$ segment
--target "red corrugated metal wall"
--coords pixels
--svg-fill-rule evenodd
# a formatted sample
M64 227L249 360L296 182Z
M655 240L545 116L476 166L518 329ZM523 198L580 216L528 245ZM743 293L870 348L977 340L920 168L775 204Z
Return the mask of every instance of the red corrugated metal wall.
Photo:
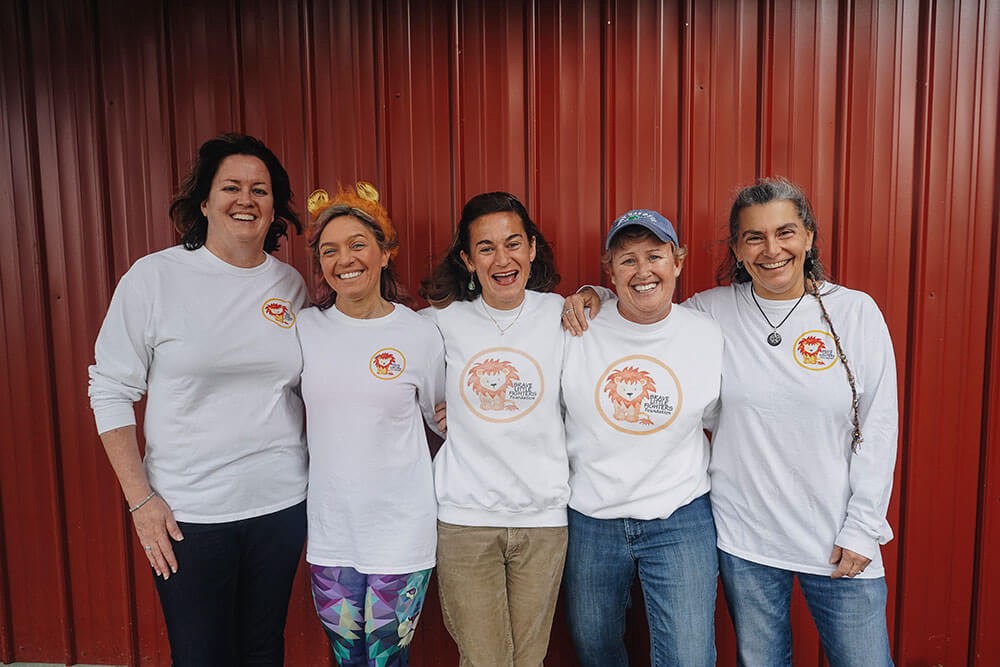
M727 206L734 187L762 174L784 174L808 188L819 215L824 251L838 281L871 292L884 311L896 344L902 401L900 462L890 517L898 536L887 548L893 651L899 665L1000 665L1000 222L1000 3L989 0L926 1L692 0L673 2L597 0L530 1L204 0L5 0L0 3L0 83L2 90L0 196L0 309L4 323L0 418L7 424L0 451L0 660L164 665L170 663L153 587L94 428L86 396L86 365L115 281L136 258L175 241L166 210L173 188L202 140L231 129L259 135L282 157L301 201L312 188L365 178L379 185L403 236L402 277L412 289L447 243L461 202L478 191L503 188L521 196L555 248L567 291L599 279L601 233L615 214L631 206L655 207L674 219L692 252L681 285L682 297L712 285ZM292 602L288 650L291 665L330 664L302 577ZM432 595L414 646L414 665L453 665L458 661ZM796 665L822 665L818 640L801 601L795 601ZM575 665L565 628L558 619L548 665ZM731 626L719 609L720 664L734 664ZM645 664L644 630L635 613L629 639L636 664ZM304 271L308 268L301 237L280 253Z

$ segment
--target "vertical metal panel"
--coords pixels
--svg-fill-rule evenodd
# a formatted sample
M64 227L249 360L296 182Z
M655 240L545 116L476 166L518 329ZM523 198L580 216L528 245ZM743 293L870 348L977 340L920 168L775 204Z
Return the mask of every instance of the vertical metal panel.
M615 217L630 208L641 207L656 209L677 220L680 213L680 158L681 143L680 120L681 90L680 81L681 41L681 8L678 3L614 2L608 20L611 31L606 47L605 188L606 206L603 230L607 228Z
M984 94L995 98L997 85L979 86L978 77L984 63L980 31L982 6L970 1L932 5L923 20L928 40L925 44L926 79L919 122L921 166L915 193L917 225L913 283L908 408L909 439L902 501L905 509L901 531L905 553L900 575L899 660L963 665L969 658L970 615L975 554L975 525L982 422L984 356L988 301L979 296L990 278L991 222L998 184L980 180L991 173L996 155L984 155L978 142L983 133L991 137L997 118L983 118L981 105Z
M458 116L458 152L454 158L457 167L456 182L459 200L463 202L476 193L503 189L525 200L527 192L527 127L526 36L525 31L526 9L524 0L509 0L504 2L458 3L458 51L456 112Z
M980 469L980 518L977 545L977 566L974 586L973 633L970 662L979 667L987 667L1000 656L1000 633L995 632L1000 624L1000 571L1000 196L994 195L991 212L984 207L980 209L982 215L992 221L992 270L989 282L989 328L984 341L988 356L982 442L982 465ZM997 84L1000 80L1000 3L985 3L982 9L984 19L980 25L979 37L982 41L981 93L982 97L980 115L985 125L978 142L982 149L982 183L997 183L1000 179L1000 88Z
M414 294L420 280L431 272L435 259L449 243L457 216L453 206L453 184L450 178L453 152L450 86L451 37L454 17L448 5L441 3L425 7L398 6L388 2L385 9L386 151L386 179L382 187L387 195L387 206L399 234L402 247L397 260L399 278Z
M870 292L884 310L896 347L902 403L901 460L890 517L898 536L886 549L892 633L898 664L994 664L1000 661L1000 604L991 593L1000 583L1000 457L1000 314L1000 189L997 184L1000 7L987 1L857 0L853 2L608 0L408 3L323 0L128 3L121 0L18 2L0 5L3 108L0 137L9 159L0 168L0 203L14 215L0 224L3 355L0 418L18 427L0 450L0 659L166 665L169 657L156 597L86 406L85 379L92 343L115 281L136 258L174 242L165 208L200 142L223 130L256 133L283 158L301 208L308 191L366 178L377 183L404 240L398 267L411 293L449 240L462 202L483 189L506 189L523 198L556 250L565 292L602 278L598 261L603 233L612 217L631 206L654 206L674 219L691 252L681 282L682 296L712 286L732 191L757 175L781 173L806 186L818 210L825 259L837 281ZM288 664L332 664L300 570L288 619ZM414 665L456 664L432 591L413 650ZM821 665L819 642L799 596L795 601L796 664ZM632 662L648 665L645 625L638 605L629 615ZM576 664L561 615L546 663ZM732 630L719 607L719 664L734 662ZM308 273L303 239L292 236L280 255Z
M187 172L200 144L207 138L223 132L242 129L241 89L238 36L235 0L170 4L166 16L166 34L169 56L171 114L177 158L175 183Z
M64 523L58 495L59 469L55 448L56 406L49 350L52 344L49 331L47 280L43 268L43 245L32 73L28 55L31 43L25 7L6 2L0 9L0 23L8 27L0 45L3 111L0 115L0 138L7 156L0 166L0 204L9 214L0 225L0 294L2 301L4 363L0 364L0 417L10 426L0 445L0 495L3 541L0 545L0 596L3 612L0 616L0 660L11 663L17 656L62 659L70 657L70 609L65 577Z
M64 631L69 635L68 657L79 662L116 660L121 653L122 636L114 631L128 620L123 598L127 587L121 576L109 582L89 576L121 557L120 494L114 484L107 484L106 468L91 438L79 436L93 430L82 372L93 357L93 342L109 297L105 229L107 184L104 179L101 112L91 3L52 2L30 3L28 13L35 90L39 177L42 188L41 212L44 229L45 270L48 283L47 303L53 336L51 354L57 409L56 449L60 480L54 496L61 504L65 522L62 546L67 552L67 563L57 575L65 577L71 616ZM93 518L101 511L108 512L109 521L94 522Z
M753 0L719 5L690 0L686 11L684 84L686 104L683 111L685 122L681 196L687 215L680 234L690 253L685 265L682 284L686 296L715 285L715 268L726 252L728 206L736 186L750 182L756 176L758 83L760 77L758 19L758 5Z
M531 124L536 138L530 158L531 167L529 176L532 210L538 225L561 259L562 290L574 290L579 284L600 282L599 258L603 248L602 227L607 224L603 208L601 151L602 111L601 70L602 9L599 0L569 1L536 3L535 28L530 47L534 57L534 93L536 116Z

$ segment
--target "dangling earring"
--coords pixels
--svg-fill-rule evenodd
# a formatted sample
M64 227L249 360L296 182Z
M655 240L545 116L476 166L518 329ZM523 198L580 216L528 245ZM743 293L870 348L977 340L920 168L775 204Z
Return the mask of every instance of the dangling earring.
M470 276L468 286L467 288L469 292L474 292L476 288L475 279L475 272L470 272Z

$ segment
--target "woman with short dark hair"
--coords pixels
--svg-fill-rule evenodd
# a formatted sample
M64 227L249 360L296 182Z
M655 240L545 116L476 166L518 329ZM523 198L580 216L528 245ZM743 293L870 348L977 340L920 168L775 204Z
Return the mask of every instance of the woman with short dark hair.
M296 315L306 300L305 284L296 270L271 256L289 225L300 232L301 223L292 209L288 175L272 152L258 139L230 133L205 142L169 210L183 243L140 259L121 277L95 345L95 364L90 367L90 398L102 442L120 483L141 545L154 572L174 665L282 665L284 656L284 628L291 587L305 536L306 457L302 403L297 391L303 361L295 333ZM140 458L133 403L145 396L145 458Z

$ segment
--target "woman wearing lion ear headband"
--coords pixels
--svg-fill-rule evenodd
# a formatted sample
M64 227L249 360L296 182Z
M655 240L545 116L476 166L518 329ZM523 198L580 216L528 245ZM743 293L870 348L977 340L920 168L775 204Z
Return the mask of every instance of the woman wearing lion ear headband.
M791 594L794 579L798 579L831 667L891 665L885 612L887 592L880 547L893 537L886 518L895 464L898 415L895 364L889 331L876 303L866 294L827 281L818 253L816 219L803 191L783 178L765 178L739 190L730 209L728 251L718 277L728 284L695 295L684 304L708 314L720 324L725 338L720 411L712 439L711 498L718 536L719 567L736 633L739 665L773 667L792 665ZM578 331L583 323L582 296L574 296L566 324Z
M434 307L420 311L435 322L445 338L447 371L448 437L434 461L438 503L438 582L444 620L461 653L461 665L535 667L543 664L565 556L568 465L559 400L563 337L557 321L563 298L550 292L558 282L552 251L519 200L506 192L478 194L465 204L453 242L433 275L422 283L421 293Z
M316 609L339 665L405 666L435 559L437 510L424 421L433 428L433 406L444 397L444 350L440 334L433 325L399 302L393 262L399 245L394 228L373 186L362 182L353 190L340 189L332 198L321 189L309 197L308 208L315 218L308 235L317 279L312 308L301 311L297 327L303 358L301 391L306 408L306 428L309 451L308 524L307 554Z

